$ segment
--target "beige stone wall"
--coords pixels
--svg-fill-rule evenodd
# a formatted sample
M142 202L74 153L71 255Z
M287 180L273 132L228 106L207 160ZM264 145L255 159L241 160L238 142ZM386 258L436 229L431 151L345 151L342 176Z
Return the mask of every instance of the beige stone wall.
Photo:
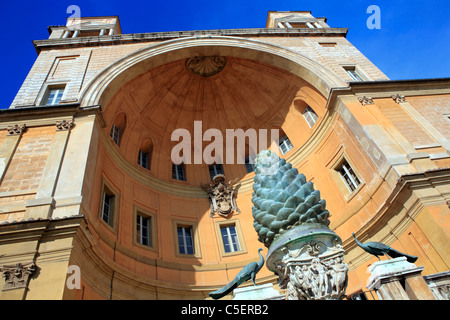
M51 50L45 49L41 51L35 63L13 102L11 107L40 105L49 85L66 84L66 90L61 103L68 103L79 102L79 94L87 83L107 67L125 57L142 49L158 45L162 41L155 40L137 43L123 43L119 45L112 44L104 45L95 45L95 39L88 46L71 48L70 42L62 47L58 46ZM328 35L310 37L306 36L299 37L275 36L254 38L250 36L246 36L244 32L240 37L280 46L319 63L335 74L344 81L353 81L342 66L356 66L364 78L372 81L389 79L344 37Z

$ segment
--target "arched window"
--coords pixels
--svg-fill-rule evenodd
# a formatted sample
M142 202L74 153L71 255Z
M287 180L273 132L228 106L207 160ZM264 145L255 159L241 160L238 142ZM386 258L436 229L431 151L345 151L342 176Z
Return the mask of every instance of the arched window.
M176 180L182 181L186 181L185 172L185 167L183 163L179 164L172 164L172 178Z
M216 175L223 174L224 174L223 165L221 164L212 164L214 165L209 165L209 170L211 181Z
M302 100L297 100L293 103L297 111L302 114L303 117L308 124L310 128L312 128L319 118L317 114L312 107L310 107L307 103Z
M143 140L139 149L137 163L142 167L146 169L150 170L151 166L151 162L153 150L153 144L151 139L149 138L148 138Z
M248 145L246 145L246 152L244 160L244 165L247 173L249 173L254 172L255 168L255 166L254 166L257 155L253 148Z
M126 126L126 116L123 112L116 117L116 118L114 122L111 127L110 134L111 139L115 142L117 146L120 146L120 143L124 133Z
M279 131L279 141L278 143L279 149L282 155L284 155L290 151L292 148L293 150L293 145L287 135L281 127L274 127L274 129L278 129Z
M311 129L317 121L318 120L318 116L313 109L309 106L308 106L304 109L303 114L303 116Z

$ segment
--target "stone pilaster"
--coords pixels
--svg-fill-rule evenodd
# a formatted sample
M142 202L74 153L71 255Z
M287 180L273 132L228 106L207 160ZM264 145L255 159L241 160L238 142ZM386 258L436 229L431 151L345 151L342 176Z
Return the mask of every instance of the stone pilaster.
M70 130L74 127L73 121L68 121L65 120L56 122L56 131L50 152L38 190L35 199L27 201L26 206L27 210L25 215L25 219L33 218L34 219L41 218L45 219L50 217L53 208L55 204L55 201L53 197L64 157L66 147L69 137Z
M9 134L6 137L4 143L0 147L0 185L2 181L9 165L22 136L22 135L26 130L26 125L16 125L8 127L7 130Z

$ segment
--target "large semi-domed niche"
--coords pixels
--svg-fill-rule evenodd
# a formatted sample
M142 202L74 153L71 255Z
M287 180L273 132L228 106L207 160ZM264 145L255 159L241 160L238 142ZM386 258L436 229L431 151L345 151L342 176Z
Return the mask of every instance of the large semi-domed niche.
M280 68L251 60L227 56L198 57L194 56L159 66L137 77L125 84L118 90L105 109L105 117L108 125L113 122L117 114L125 111L127 118L127 129L121 140L120 153L129 161L135 164L137 151L143 140L152 137L152 154L150 174L161 180L171 181L170 167L173 142L171 144L171 133L177 129L186 129L193 133L194 129L194 121L202 121L203 132L210 128L219 129L225 137L226 129L269 129L275 127L284 127L287 116L295 99L301 94L302 99L316 108L324 108L325 100L321 94L300 78ZM204 181L203 177L198 179L188 179L187 184L197 186ZM105 130L110 130L109 125Z

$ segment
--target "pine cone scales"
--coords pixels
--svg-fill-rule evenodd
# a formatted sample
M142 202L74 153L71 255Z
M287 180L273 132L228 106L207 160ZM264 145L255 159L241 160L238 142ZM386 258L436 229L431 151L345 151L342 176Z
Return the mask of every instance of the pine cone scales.
M267 150L260 153L256 159L252 201L254 205L252 209L252 213L254 220L254 227L259 237L259 241L263 243L268 248L275 238L295 226L311 223L319 223L328 227L330 223L328 219L330 215L326 208L326 201L320 198L320 192L314 189L312 182L307 182L306 177L284 160L279 158L276 154Z

